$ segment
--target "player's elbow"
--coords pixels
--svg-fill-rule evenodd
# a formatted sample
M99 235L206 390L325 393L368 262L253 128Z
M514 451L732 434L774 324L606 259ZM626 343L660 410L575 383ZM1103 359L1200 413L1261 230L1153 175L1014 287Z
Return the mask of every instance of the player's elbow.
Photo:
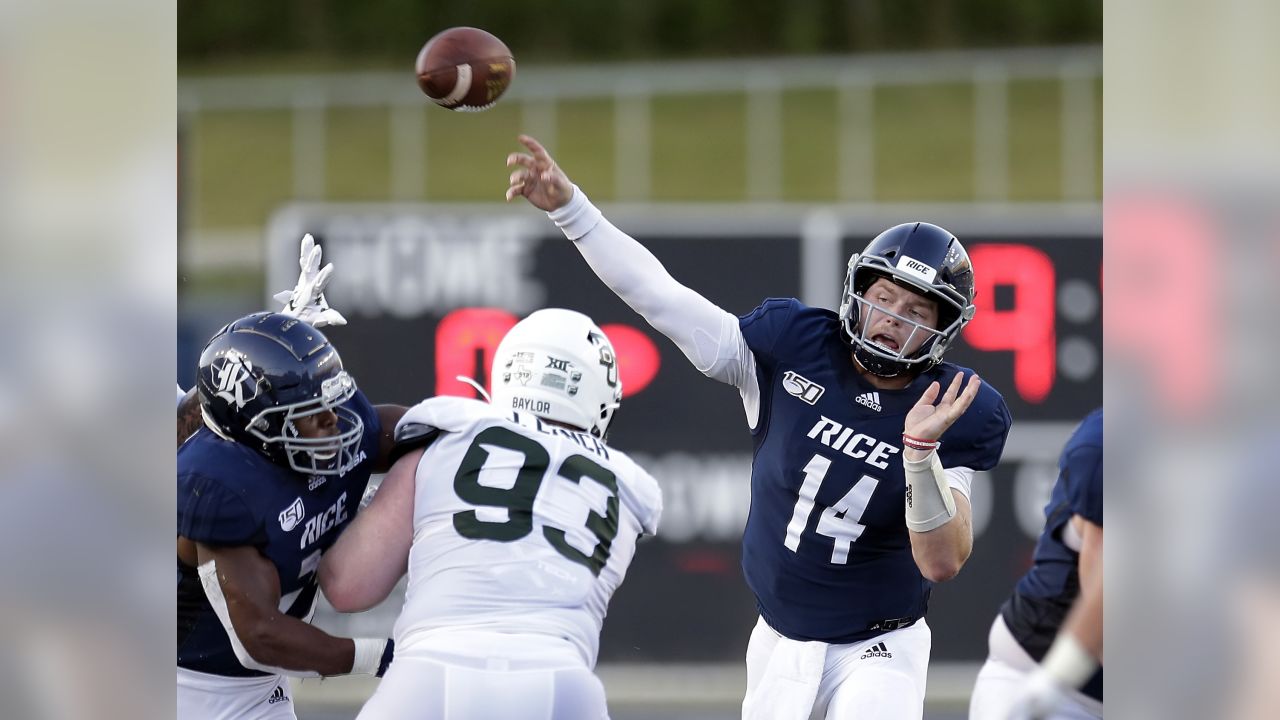
M370 603L359 579L355 578L353 573L340 571L336 563L322 562L318 575L319 585L326 599L333 608L339 612L346 613L360 612L368 609L375 603Z
M922 575L931 582L938 583L949 581L957 576L967 560L968 553L959 548L949 548L943 551L915 553L915 561Z
M958 560L935 560L923 562L918 561L917 564L923 576L934 584L948 581L957 576L963 566L963 562Z
M238 634L239 644L234 648L238 659L245 668L266 671L287 664L285 639L280 637L276 623L265 620L255 623L244 632Z

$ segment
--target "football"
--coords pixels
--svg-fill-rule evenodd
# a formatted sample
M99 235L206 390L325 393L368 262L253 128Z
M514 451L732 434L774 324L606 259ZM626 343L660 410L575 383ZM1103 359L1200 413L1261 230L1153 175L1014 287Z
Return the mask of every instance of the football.
M469 27L455 27L439 32L425 44L417 56L415 67L419 87L432 101L445 108L457 111L480 111L490 108L509 87L515 73L515 62L510 50L499 38L481 29Z

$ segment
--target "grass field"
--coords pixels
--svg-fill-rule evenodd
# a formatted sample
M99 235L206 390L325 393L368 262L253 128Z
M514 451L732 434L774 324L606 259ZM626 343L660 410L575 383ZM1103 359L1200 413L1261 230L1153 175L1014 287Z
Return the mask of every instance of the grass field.
M293 199L292 114L287 110L207 112L189 117L183 128L185 223L193 230L260 227L275 208ZM974 90L970 84L879 86L874 95L874 194L871 201L965 202L974 198ZM651 106L651 199L657 201L738 201L747 199L746 96L727 92L702 96L654 96ZM400 199L431 201L498 200L506 184L505 153L517 148L513 137L523 129L520 104L502 104L481 114L450 113L426 107L423 152L426 174L421 197ZM1014 81L1008 86L1008 199L1015 201L1056 201L1062 196L1061 93L1057 80ZM830 90L795 90L782 93L782 156L780 201L838 202L837 96ZM389 199L391 191L390 110L385 108L333 108L325 111L325 178L321 201L377 201ZM558 161L595 199L607 201L615 195L614 103L610 100L565 100L556 105L557 136L553 141ZM1095 187L1101 190L1101 79L1095 82Z

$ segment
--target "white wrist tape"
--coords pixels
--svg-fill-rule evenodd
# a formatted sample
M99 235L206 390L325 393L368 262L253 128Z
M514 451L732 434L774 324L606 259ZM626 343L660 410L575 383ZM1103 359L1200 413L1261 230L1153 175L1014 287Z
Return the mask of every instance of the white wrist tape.
M603 217L602 213L594 206L576 184L573 188L573 194L569 202L565 205L548 213L548 217L562 230L569 240L578 240L599 224Z
M914 461L903 459L904 472L906 483L906 522L909 529L916 532L925 532L936 528L951 520L956 515L956 505L936 450L931 452L924 460Z
M1062 687L1077 689L1083 687L1100 665L1075 637L1065 632L1059 632L1041 664L1041 670L1051 679Z
M382 656L387 644L387 638L353 638L355 649L353 665L350 674L356 674L375 675L379 668Z

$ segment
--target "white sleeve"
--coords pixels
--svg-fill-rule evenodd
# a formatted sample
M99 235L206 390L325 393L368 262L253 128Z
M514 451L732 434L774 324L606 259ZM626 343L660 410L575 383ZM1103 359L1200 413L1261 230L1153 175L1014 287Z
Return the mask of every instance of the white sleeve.
M176 385L177 395L177 402L179 406L187 393L183 390L180 385Z
M227 601L222 591L217 574L215 561L209 560L197 568L206 596L227 634L235 654L241 665L248 669L275 674L287 675L297 677L320 677L319 671L291 670L262 664L253 658L239 637L231 620ZM312 607L314 612L314 600Z
M625 482L620 483L619 491L623 500L635 513L646 535L653 536L657 534L663 509L663 501L661 488L655 479L645 470L634 464L634 469Z
M653 327L673 341L698 371L710 377L738 388L742 396L748 422L753 428L759 419L759 392L755 359L742 334L737 318L674 279L651 252L634 239L611 224L576 185L569 204L547 214L575 245L588 264L602 281Z
M971 499L971 486L975 471L966 467L945 468L944 475L948 484L951 489L957 490L967 499Z

